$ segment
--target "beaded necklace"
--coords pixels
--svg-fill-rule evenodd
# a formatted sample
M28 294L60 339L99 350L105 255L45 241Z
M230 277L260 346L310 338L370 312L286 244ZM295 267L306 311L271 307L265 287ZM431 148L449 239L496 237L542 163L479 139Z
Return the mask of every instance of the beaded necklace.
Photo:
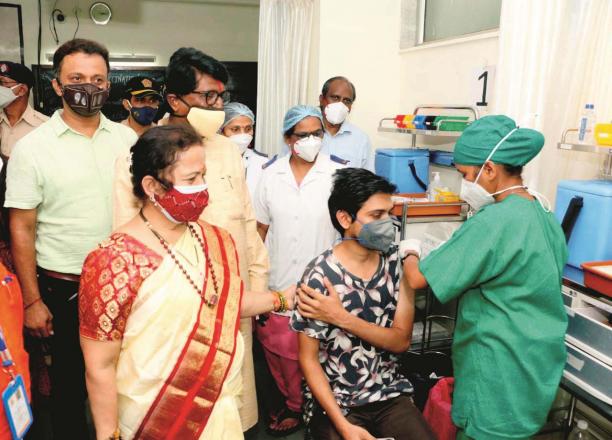
M195 291L202 299L208 307L212 308L218 303L219 293L217 278L211 262L206 252L204 243L191 224L187 223L187 226L192 236L196 238L200 245L204 254L208 268L211 274L214 289L214 293L210 299L206 299L204 291L198 288L196 284L170 247L168 243L152 226L141 209L139 215L145 224L159 241L162 246L170 256L189 282Z

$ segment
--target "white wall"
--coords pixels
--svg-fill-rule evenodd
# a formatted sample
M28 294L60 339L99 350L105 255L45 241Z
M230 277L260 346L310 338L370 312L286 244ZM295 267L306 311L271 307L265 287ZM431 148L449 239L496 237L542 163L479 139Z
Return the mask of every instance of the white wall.
M315 28L313 32L313 56L317 59L316 64L311 71L310 91L312 104L318 106L318 98L324 81L333 76L342 75L350 79L356 87L357 97L350 116L350 120L368 133L374 144L378 144L379 136L376 130L379 120L385 116L394 115L399 108L400 88L400 58L398 53L400 25L400 0L378 0L374 2L367 0L316 0L319 22L315 13Z
M475 73L480 68L496 64L498 55L498 39L495 33L480 36L475 39L469 39L450 41L402 50L399 56L401 60L400 65L400 114L412 113L416 106L425 104L474 106L479 85ZM458 192L460 185L460 176L456 171L434 166L429 170L441 172L442 184ZM447 138L427 138L418 136L416 146L452 151L452 145ZM404 146L410 145L411 137L405 135ZM494 96L490 93L489 108L494 104ZM481 117L487 110L480 109ZM397 140L397 134L390 139ZM489 90L493 89L489 83Z
M73 10L76 3L80 24L77 37L93 39L106 45L110 52L119 54L130 53L155 55L157 59L153 65L166 65L171 54L180 46L193 46L221 60L228 61L257 61L259 5L256 0L218 2L199 1L117 0L106 0L113 12L111 22L105 26L95 25L89 17L89 8L93 2L88 0L57 0L57 7L65 13L67 19L62 23L55 22L61 43L73 37L76 26L76 21ZM28 66L37 63L38 14L36 0L10 0L11 3L21 4L24 36L25 61ZM44 54L54 51L57 47L49 29L49 17L55 0L42 0L42 64L48 63Z
M469 105L474 104L475 91L478 87L474 74L477 69L496 64L498 55L498 39L495 33L472 39L457 40L453 42L437 43L400 51L400 0L381 0L374 2L367 0L318 0L317 4L318 18L315 22L313 53L316 63L311 76L312 103L316 105L321 86L327 78L337 75L344 75L354 82L357 89L357 99L350 117L352 121L368 133L375 148L386 147L407 147L411 145L411 136L380 133L376 130L380 119L413 112L415 106L421 104L444 104ZM437 169L442 172L443 184L457 187L459 182L457 172ZM418 138L418 145L439 144L441 140ZM449 149L443 145L434 148Z
M437 44L425 45L403 50L400 55L401 82L400 101L403 113L411 112L416 105L422 104L461 105L474 105L474 91L477 84L474 72L481 67L496 64L498 55L498 39L496 34L487 34L479 39L456 42L451 41L444 44Z

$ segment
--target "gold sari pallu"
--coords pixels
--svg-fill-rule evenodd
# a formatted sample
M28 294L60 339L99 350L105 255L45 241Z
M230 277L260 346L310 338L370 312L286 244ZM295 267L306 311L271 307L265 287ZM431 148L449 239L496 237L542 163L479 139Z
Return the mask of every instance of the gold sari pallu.
M118 368L119 414L122 431L127 430L128 438L141 439L199 439L206 428L230 372L240 365L243 352L242 345L237 344L241 299L243 287L239 274L237 254L231 237L226 231L201 222L200 228L206 253L210 259L217 280L219 300L215 306L209 307L196 294L184 276L168 256L160 266L143 284L134 303L127 325ZM203 252L195 239L187 232L173 248L180 254L187 255L191 252L204 272L203 289L205 298L211 298L216 292ZM160 314L149 324L139 324L139 305L141 315ZM145 343L160 344L160 353L142 348ZM191 314L193 323L188 326L177 322ZM157 388L157 393L145 392L148 383ZM120 365L125 353L125 365ZM148 336L153 330L157 335ZM136 361L145 364L135 366ZM167 366L159 366L162 361Z

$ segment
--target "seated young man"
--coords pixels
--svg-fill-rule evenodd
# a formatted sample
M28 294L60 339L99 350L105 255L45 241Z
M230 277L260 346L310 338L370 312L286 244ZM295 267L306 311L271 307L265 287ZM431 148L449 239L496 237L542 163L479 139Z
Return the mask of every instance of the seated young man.
M395 229L389 214L393 206L391 195L396 188L384 179L364 169L348 168L337 170L328 204L332 222L343 238L342 242L322 254L309 264L303 276L299 308L293 313L291 327L299 333L299 361L306 380L304 417L315 440L340 439L372 440L376 438L413 439L431 439L435 438L411 400L412 384L400 374L396 354L409 349L413 325L414 307L414 293L400 277L400 262L394 245ZM318 307L324 298L326 307Z

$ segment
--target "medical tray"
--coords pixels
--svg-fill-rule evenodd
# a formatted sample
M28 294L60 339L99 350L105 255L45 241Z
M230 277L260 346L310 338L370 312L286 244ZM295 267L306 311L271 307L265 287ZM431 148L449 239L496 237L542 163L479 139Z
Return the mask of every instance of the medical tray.
M584 271L584 280L585 286L600 293L609 297L612 297L612 261L601 261L599 262L593 262L583 263L581 266ZM605 272L604 268L608 268Z
M407 217L443 216L457 216L461 214L463 205L465 205L464 201L454 202L408 201L408 204L406 213ZM394 194L394 197L402 197L410 199L426 199L426 193L400 193L398 194ZM403 205L396 202L391 215L402 216Z
M434 124L439 131L454 131L459 132L464 131L469 124L469 116L447 116L445 115L436 117Z

